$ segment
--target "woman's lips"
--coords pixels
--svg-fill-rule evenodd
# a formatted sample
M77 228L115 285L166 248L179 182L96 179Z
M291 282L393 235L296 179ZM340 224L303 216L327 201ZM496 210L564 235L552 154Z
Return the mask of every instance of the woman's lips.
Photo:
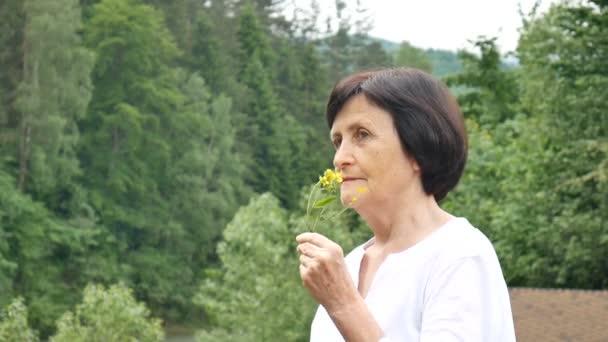
M347 177L343 177L343 183L345 183L351 181L359 180L362 178Z

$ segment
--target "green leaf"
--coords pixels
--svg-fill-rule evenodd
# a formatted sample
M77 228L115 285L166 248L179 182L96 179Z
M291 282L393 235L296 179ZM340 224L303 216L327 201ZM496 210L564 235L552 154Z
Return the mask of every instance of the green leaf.
M333 195L332 196L316 201L313 206L315 208L321 208L337 199L337 196Z

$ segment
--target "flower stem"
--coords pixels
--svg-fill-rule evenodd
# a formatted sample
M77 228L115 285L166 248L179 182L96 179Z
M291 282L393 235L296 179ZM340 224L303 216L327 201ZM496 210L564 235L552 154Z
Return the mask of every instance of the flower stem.
M327 220L330 220L340 215L350 208L351 207L344 207L344 208L335 214L331 216L328 217Z
M312 198L314 193L317 188L317 185L320 183L315 183L317 184L313 185L313 189L310 191L308 200L306 210L306 215L308 216L310 215L311 203Z
M320 214L317 217L312 227L311 231L314 232L315 232L315 229L318 222L326 208L327 207L323 207L321 210Z

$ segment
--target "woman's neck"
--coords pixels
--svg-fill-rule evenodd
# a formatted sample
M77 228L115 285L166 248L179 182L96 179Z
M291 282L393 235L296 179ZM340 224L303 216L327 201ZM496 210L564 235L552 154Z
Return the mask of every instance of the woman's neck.
M360 212L361 215L371 228L375 237L373 249L377 252L384 254L388 254L398 252L407 249L423 239L437 229L454 217L440 208L432 195L423 194L420 196L408 196L400 200L384 203L376 210L369 210L369 212Z

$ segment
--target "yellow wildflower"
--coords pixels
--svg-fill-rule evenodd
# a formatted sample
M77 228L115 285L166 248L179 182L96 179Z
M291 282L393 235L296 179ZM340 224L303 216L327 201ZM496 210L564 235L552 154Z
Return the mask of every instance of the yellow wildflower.
M330 182L332 182L335 178L335 174L333 170L329 169L327 169L324 174L325 178Z
M335 189L337 184L339 184L343 181L341 173L338 171L334 171L330 169L327 169L322 176L319 176L319 183L323 189L330 190L330 191Z
M349 206L347 205L341 210L335 213L327 214L333 210L328 205L340 197L338 186L343 182L343 177L340 171L336 168L335 170L327 169L319 176L319 181L312 187L307 203L306 216L314 219L310 230L314 232L317 225L322 220L336 217L346 211ZM353 198L351 204L357 201L357 198Z
M320 176L319 179L320 182L323 187L327 187L330 183L327 179L328 178L324 177Z

